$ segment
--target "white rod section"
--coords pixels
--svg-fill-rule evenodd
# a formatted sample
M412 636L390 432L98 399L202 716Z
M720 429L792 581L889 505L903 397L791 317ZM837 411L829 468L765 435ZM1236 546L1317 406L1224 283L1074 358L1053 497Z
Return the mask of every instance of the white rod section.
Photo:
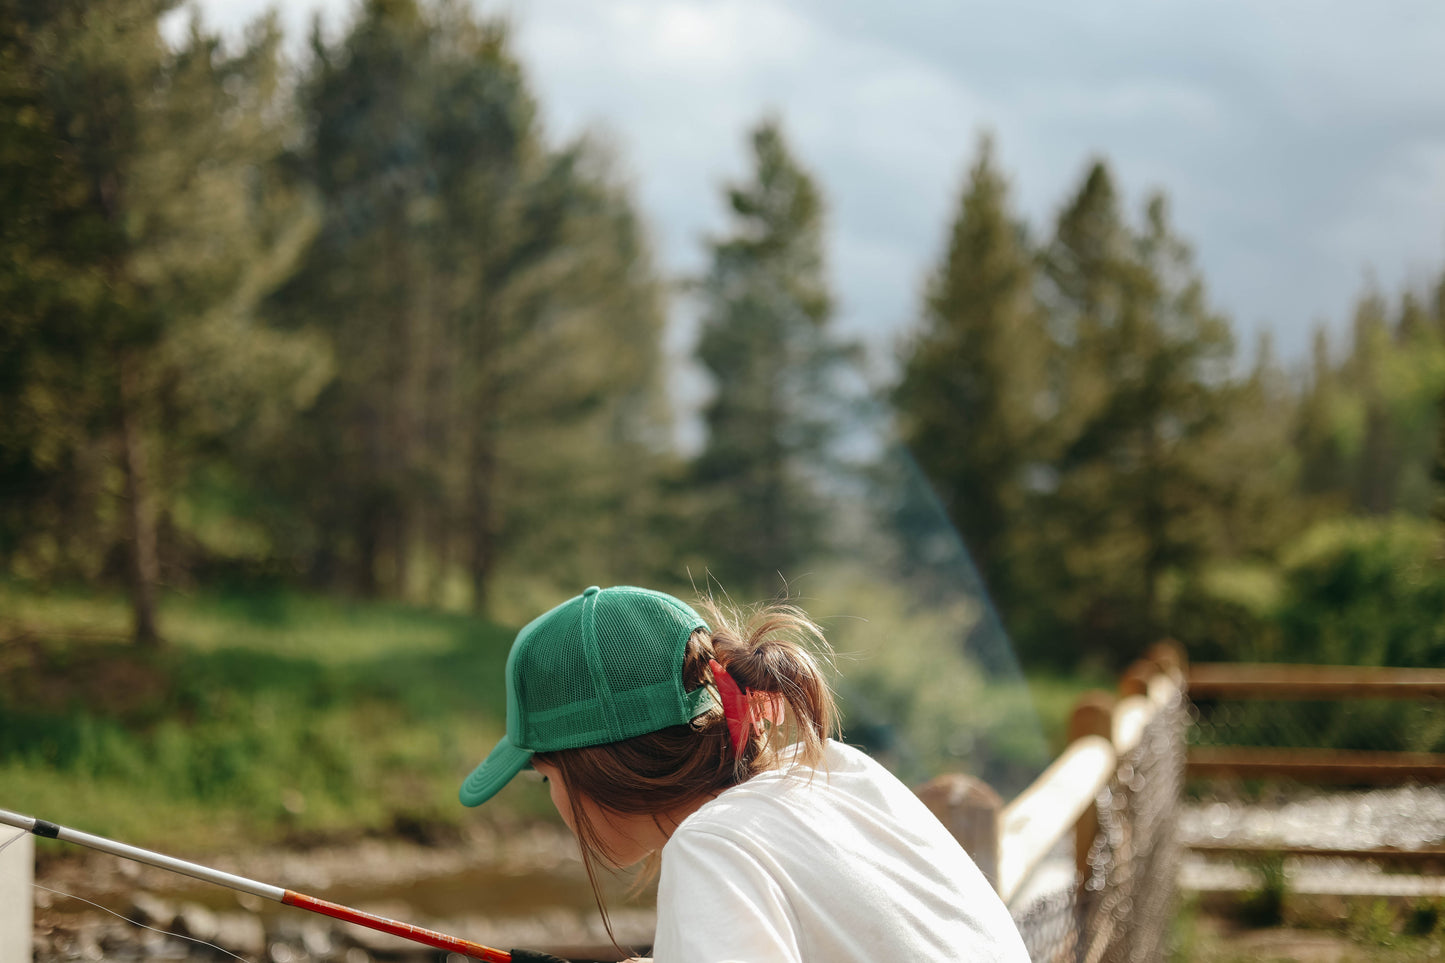
M112 840L49 823L30 817L0 809L0 823L16 827L38 836L54 838L146 864L277 902L282 902L285 892L283 888L264 883Z

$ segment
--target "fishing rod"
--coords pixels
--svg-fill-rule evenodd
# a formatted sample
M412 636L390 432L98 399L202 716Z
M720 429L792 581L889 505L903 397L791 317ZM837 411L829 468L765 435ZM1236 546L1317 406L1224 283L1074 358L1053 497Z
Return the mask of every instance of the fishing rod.
M435 948L459 953L485 963L567 963L555 956L523 949L503 951L399 921L392 920L339 904L91 834L82 832L32 817L0 809L0 822L40 837L72 843L184 875L258 897L370 928Z

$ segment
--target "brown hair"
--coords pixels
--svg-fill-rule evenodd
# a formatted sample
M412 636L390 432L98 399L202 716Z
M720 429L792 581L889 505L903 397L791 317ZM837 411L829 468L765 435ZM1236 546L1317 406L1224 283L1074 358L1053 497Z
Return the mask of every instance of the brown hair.
M686 724L603 745L536 754L535 759L555 766L570 796L571 814L587 875L609 936L615 939L595 874L595 858L612 862L582 804L583 796L605 812L652 817L655 821L685 805L709 798L754 776L786 765L819 768L823 762L824 741L834 730L838 713L819 661L827 658L828 646L820 628L800 608L778 602L742 611L707 597L694 604L712 629L699 629L688 639L682 669L685 690L714 684L709 661L715 658L744 690L778 698L786 709L782 723L749 732L740 752L734 753L726 720L717 704ZM654 853L638 882L643 884L655 874L660 861ZM779 751L793 743L797 746L790 754Z

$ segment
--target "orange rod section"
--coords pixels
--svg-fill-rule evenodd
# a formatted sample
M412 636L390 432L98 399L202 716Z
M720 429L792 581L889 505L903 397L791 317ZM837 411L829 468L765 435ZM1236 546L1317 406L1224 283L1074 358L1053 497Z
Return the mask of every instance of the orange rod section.
M281 903L329 916L336 919L357 924L437 948L460 953L486 963L512 963L510 953L406 923L377 916L352 908L292 891L286 889Z

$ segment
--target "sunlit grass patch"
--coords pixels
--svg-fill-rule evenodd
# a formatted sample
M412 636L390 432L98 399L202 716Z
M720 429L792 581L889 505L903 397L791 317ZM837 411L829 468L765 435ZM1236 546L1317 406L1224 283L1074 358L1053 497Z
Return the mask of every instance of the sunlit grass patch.
M115 598L33 594L5 585L5 649L0 668L0 806L139 842L184 839L199 845L222 845L229 840L385 830L399 819L457 822L467 815L454 796L460 779L491 747L504 727L502 668L513 630L464 616L395 605L338 602L291 593L205 594L167 598L162 617L168 645L157 653L140 650L125 640Z

